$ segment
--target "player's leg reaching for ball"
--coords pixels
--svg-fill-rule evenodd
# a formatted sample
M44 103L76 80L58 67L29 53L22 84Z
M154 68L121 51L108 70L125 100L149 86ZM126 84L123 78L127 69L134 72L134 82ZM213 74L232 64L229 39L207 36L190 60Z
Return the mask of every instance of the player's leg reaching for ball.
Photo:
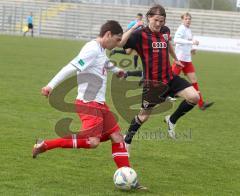
M114 133L110 135L110 136L112 143L112 155L115 162L118 168L125 167L130 167L128 156L128 153L126 149L125 143L123 139L123 136L119 133L121 132L114 132ZM139 184L141 183L137 182L132 188L138 190L147 190L147 188Z
M123 138L123 137L120 133L120 128L117 123L113 115L110 111L106 104L102 105L97 103L84 103L81 101L77 100L76 103L78 113L80 118L82 122L82 126L83 130L78 133L80 134L73 134L64 138L60 138L49 140L40 141L39 139L33 148L32 153L33 158L37 158L39 154L55 148L79 148L92 149L97 147L102 142L108 141L110 138L112 142L112 153L113 159L118 168L125 167L130 167L128 155ZM147 189L138 183L132 188L145 190ZM96 137L90 137L90 136L96 135ZM93 108L97 105L98 107ZM91 105L92 107L88 107Z
M196 104L197 104L199 100L199 96L196 90L185 80L184 79L177 76L176 76L170 85L171 85L170 89L178 96L184 98L184 99L180 104L173 114L165 117L165 122L167 123L169 136L170 137L173 139L175 139L175 132L176 122L183 116L188 112L193 109Z

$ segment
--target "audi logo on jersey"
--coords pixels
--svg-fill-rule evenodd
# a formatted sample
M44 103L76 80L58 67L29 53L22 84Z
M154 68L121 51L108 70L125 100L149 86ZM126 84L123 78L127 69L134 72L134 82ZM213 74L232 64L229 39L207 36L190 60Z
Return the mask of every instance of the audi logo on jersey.
M152 48L167 48L167 43L165 42L152 42Z

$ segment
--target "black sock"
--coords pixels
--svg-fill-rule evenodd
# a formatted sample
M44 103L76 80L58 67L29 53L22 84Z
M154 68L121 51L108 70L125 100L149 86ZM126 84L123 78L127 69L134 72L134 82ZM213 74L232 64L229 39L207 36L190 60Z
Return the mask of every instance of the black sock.
M142 77L143 74L142 71L138 70L140 71L127 71L127 76L131 76Z
M114 54L118 53L122 54L126 54L126 51L124 50L114 50Z
M171 115L170 120L174 125L180 117L184 115L189 111L195 107L193 106L197 105L186 101L187 100L182 101L176 111Z
M136 69L138 65L138 55L134 55L134 68Z
M141 126L142 124L139 118L137 117L139 116L135 116L133 120L132 121L127 133L125 138L125 142L128 144L131 144L133 137Z

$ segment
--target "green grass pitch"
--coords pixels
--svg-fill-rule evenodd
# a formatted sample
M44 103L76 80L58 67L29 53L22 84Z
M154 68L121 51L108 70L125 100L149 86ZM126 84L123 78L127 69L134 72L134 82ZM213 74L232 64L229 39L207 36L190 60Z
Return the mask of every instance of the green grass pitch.
M116 168L111 156L111 146L109 142L101 144L96 150L88 150L56 149L40 155L38 159L33 160L31 156L31 150L36 138L55 138L54 126L58 120L64 117L71 117L75 119L71 129L78 129L80 124L76 115L60 112L49 105L48 100L40 95L40 88L47 84L57 71L77 55L83 43L79 41L56 40L8 36L0 35L0 103L1 107L0 118L0 195L32 195L36 196L69 195L153 195L240 195L240 147L239 143L240 139L240 104L239 100L240 94L239 86L240 64L240 56L235 54L198 52L193 61L196 67L200 88L205 98L216 103L208 110L203 112L196 108L179 121L176 131L181 136L177 141L172 141L164 137L148 135L148 133L164 132L166 126L163 122L165 113L152 116L148 122L141 127L141 133L133 142L130 160L133 168L137 171L141 183L149 188L149 192L145 193L129 192L124 192L114 189L112 178ZM107 102L113 111L115 111L112 102L108 85ZM124 131L128 126L127 122L120 118L120 125ZM76 89L70 92L68 99L73 102L76 93ZM117 60L125 56L118 55L113 58ZM170 114L173 110L166 112Z

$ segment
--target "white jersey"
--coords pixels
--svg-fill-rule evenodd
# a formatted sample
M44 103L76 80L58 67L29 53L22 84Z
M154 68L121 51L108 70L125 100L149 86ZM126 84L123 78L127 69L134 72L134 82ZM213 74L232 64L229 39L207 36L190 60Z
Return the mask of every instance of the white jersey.
M100 45L97 41L93 40L89 42L85 44L85 45L82 49L77 57L70 62L73 65L80 70L82 70L77 72L78 90L77 100L78 99L86 101L90 101L105 102L106 85L107 79L107 72L105 67L109 61L108 57L106 55L106 51ZM96 97L91 97L94 96Z
M71 75L77 72L78 92L77 99L85 101L85 102L94 101L101 103L105 102L105 98L107 78L107 70L111 70L116 73L120 68L116 68L111 62L110 64L108 57L106 56L106 52L96 40L92 40L84 45L77 57L76 57L67 65L52 79L48 85L50 87L53 89L55 87L64 80Z
M192 34L191 29L187 27L182 24L182 25L179 26L175 34L174 39L174 43L176 44L175 49L176 57L177 55L178 60L187 62L191 62L192 61L191 56L191 51L193 43L193 38Z

